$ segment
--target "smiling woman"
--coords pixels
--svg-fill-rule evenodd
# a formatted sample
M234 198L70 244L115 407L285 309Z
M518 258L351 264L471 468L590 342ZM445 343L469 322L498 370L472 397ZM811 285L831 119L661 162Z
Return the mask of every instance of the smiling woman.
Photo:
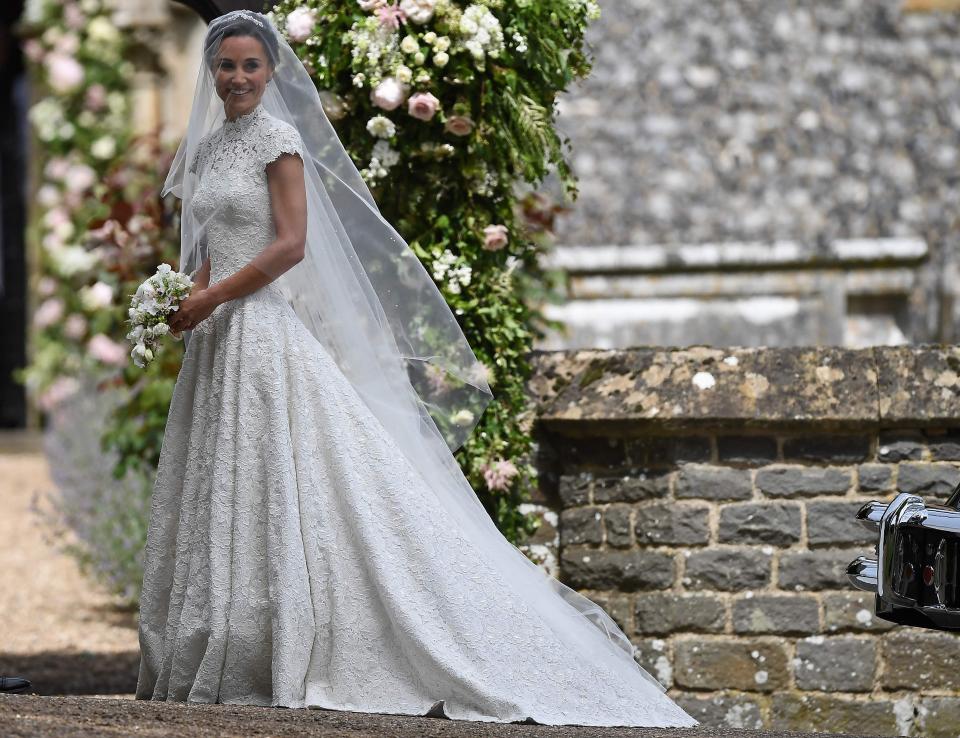
M271 207L277 236L269 247L255 256L249 264L210 288L210 259L206 259L195 276L197 288L182 304L169 323L173 331L192 330L220 305L255 292L268 284L303 258L306 235L306 195L302 160L294 153L283 153L266 167ZM234 27L225 35L211 63L216 93L223 102L226 120L233 122L257 109L274 71L277 54L275 38L272 49L269 40L239 35L241 27Z

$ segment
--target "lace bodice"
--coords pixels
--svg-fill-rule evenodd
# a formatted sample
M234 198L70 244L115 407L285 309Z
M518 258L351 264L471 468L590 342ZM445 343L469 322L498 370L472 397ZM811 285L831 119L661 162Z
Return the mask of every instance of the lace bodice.
M277 237L270 201L266 166L284 153L295 153L303 157L304 148L299 133L292 125L275 117L259 105L250 112L229 120L202 139L189 169L198 174L199 180L193 199L193 212L205 233L211 265L210 284L214 283L236 272L248 263Z

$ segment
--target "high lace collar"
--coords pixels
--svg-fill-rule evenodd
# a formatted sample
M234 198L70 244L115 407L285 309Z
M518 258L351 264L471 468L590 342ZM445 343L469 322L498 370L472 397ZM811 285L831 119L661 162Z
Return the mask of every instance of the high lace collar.
M232 134L244 132L249 129L252 124L266 115L266 113L263 109L262 103L258 103L256 107L249 111L240 115L233 119L226 118L223 125L224 132Z

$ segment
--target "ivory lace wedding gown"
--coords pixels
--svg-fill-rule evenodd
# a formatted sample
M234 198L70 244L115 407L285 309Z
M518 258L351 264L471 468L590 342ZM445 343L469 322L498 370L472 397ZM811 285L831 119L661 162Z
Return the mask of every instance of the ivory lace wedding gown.
M146 549L139 632L141 652L137 699L305 707L402 714L444 714L452 718L503 722L529 720L547 724L681 726L697 724L624 658L616 669L568 646L524 603L524 592L512 591L442 511L431 492L324 348L308 331L273 283L219 307L194 330L175 386L153 494ZM275 237L264 166L284 152L303 153L297 130L258 107L215 131L199 152L209 166L193 200L200 219L217 212L207 232L212 284L239 270ZM597 654L606 644L604 634L584 620L583 628L596 633Z

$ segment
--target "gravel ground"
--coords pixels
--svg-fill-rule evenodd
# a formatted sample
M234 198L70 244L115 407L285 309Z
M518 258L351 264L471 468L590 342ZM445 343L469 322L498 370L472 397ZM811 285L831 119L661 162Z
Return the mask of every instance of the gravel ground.
M271 736L278 737L311 735L350 738L393 736L404 738L537 738L543 737L590 738L740 738L746 733L752 738L784 738L802 734L710 729L652 729L525 725L449 720L445 719L321 710L295 710L246 706L214 705L189 705L102 698L8 696L0 698L0 733L8 738L78 738L82 736L136 735L156 738L196 736L201 738Z
M134 693L139 660L135 613L116 610L112 597L81 574L74 560L59 552L45 540L44 529L30 509L31 497L53 489L37 436L2 433L0 437L0 614L0 674L26 676L39 694L117 694Z

